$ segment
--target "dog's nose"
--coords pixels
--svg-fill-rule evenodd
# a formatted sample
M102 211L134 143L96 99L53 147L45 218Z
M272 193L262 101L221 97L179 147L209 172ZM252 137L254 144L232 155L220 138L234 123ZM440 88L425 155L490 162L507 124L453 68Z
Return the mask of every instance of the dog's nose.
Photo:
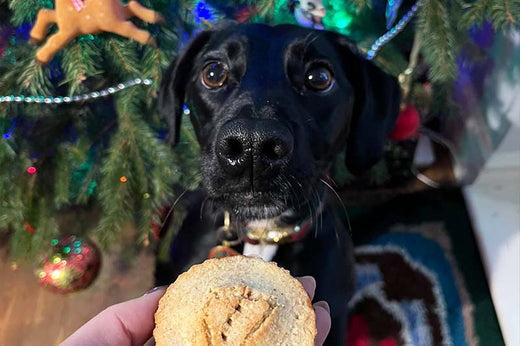
M289 161L293 150L293 137L288 128L277 121L266 119L238 119L229 122L223 125L218 135L216 143L216 153L221 166L225 172L231 175L239 175L243 173L247 170L253 169L253 175L260 174L271 173L285 164Z

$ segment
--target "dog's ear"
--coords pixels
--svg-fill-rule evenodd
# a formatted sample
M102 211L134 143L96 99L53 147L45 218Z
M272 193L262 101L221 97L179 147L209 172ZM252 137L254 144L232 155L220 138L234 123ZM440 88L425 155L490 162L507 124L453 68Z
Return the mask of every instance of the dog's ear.
M353 111L346 145L345 162L348 169L353 173L358 174L364 172L382 158L385 143L390 132L393 128L399 113L401 98L400 88L396 78L384 72L370 61L366 60L358 51L354 43L343 36L335 35L335 39L339 47L341 56L347 76L354 89L354 100Z
M210 39L214 31L203 31L196 36L187 46L181 54L174 59L164 73L162 79L158 97L158 105L160 114L167 122L169 129L169 133L166 142L174 146L178 143L179 139L185 94L185 89L191 75L193 63L197 55Z

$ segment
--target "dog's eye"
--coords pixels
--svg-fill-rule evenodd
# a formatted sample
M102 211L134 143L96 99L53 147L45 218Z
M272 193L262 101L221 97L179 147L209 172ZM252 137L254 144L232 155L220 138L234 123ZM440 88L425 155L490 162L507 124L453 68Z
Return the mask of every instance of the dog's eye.
M331 71L325 67L319 66L321 67L314 67L307 71L306 75L305 80L306 85L311 89L318 91L325 91L331 86L333 79Z
M217 62L211 62L206 65L202 71L201 75L201 79L204 85L209 88L213 89L221 87L225 82L227 78L227 69L223 63Z

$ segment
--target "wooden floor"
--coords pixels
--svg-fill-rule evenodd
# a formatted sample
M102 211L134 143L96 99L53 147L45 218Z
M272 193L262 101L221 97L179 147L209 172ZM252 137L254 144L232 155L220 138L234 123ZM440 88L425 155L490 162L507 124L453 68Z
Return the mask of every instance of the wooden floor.
M47 345L57 345L80 326L107 306L142 295L147 290L153 286L153 278L155 261L153 255L142 253L136 260L133 267L125 270L114 256L104 255L102 268L98 277L92 286L83 291L64 296L52 293L40 287L31 268L18 268L13 271L14 265L7 260L4 250L0 249L0 346Z

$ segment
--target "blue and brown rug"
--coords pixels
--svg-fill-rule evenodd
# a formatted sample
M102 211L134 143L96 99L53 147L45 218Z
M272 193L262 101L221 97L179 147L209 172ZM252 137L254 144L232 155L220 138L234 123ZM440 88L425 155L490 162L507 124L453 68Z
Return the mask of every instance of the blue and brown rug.
M351 312L347 336L347 346L440 345L504 345L502 338L462 195L458 189L415 194L403 196L373 208L358 208L350 209L355 248L357 290L350 304Z

